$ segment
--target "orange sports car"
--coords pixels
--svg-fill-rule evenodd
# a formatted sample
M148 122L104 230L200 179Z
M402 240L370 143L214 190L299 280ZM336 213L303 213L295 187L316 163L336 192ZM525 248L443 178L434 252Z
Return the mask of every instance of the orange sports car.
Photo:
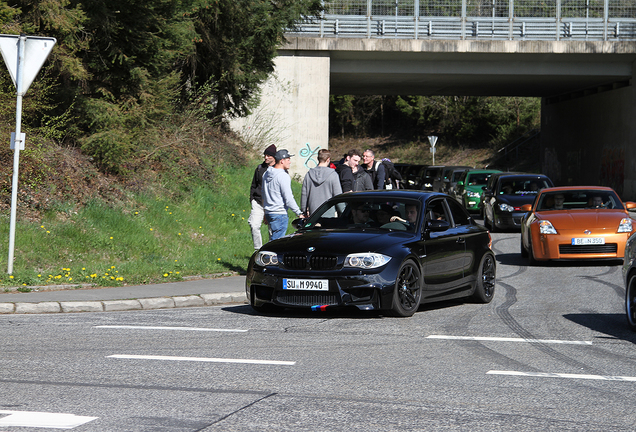
M580 187L560 187L546 188L540 191L533 204L524 205L520 208L527 213L522 217L521 228L521 253L523 257L528 257L531 263L555 259L623 259L626 241L636 230L636 221L629 216L628 209L636 209L636 202L622 202L613 189L606 187L578 186Z

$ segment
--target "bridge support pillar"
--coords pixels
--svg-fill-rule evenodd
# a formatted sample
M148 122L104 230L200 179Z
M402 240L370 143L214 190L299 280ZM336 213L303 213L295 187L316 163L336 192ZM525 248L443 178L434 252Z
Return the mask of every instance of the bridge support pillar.
M630 83L615 84L611 86L585 91L562 100L554 101L543 98L542 107L541 145L542 151L542 171L554 181L556 185L600 185L612 187L623 200L636 201L636 90L632 79ZM634 63L632 76L636 76L636 63Z
M327 53L310 55L297 55L292 52L281 52L275 60L275 71L271 78L262 86L260 104L253 109L249 117L232 121L230 127L255 147L261 156L263 150L272 143L279 149L286 148L293 154L290 174L302 178L307 171L317 165L317 151L322 148L328 148L329 128L330 59Z

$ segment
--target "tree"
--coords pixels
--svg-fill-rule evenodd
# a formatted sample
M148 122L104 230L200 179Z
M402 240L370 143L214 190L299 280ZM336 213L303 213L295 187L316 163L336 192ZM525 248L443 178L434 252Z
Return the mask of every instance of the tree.
M212 106L209 117L221 122L224 117L243 116L249 114L251 101L258 93L259 87L274 69L273 61L278 47L284 42L284 34L286 30L294 27L298 21L318 14L321 9L321 0L205 0L190 13L198 35L194 53L187 58L183 65L185 97L204 97Z

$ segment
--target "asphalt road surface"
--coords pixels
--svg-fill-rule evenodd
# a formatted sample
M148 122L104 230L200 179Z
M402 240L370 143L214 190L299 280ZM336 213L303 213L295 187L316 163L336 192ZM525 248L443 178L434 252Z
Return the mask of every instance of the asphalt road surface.
M402 319L354 311L257 315L247 305L123 312L0 316L0 432L50 430L53 425L75 431L186 431L633 431L636 426L636 335L627 329L624 314L624 288L618 262L561 263L530 267L519 255L519 232L492 234L498 265L495 299L488 305L452 302L423 306L413 317Z

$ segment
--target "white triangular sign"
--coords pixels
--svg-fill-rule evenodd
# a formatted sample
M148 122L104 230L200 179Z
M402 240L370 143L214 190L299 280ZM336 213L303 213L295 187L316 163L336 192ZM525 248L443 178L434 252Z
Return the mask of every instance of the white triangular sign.
M50 37L26 36L24 58L24 63L22 73L22 95L26 92L48 57L57 39ZM13 82L17 89L16 83L18 64L18 45L20 36L16 35L0 35L0 50Z

